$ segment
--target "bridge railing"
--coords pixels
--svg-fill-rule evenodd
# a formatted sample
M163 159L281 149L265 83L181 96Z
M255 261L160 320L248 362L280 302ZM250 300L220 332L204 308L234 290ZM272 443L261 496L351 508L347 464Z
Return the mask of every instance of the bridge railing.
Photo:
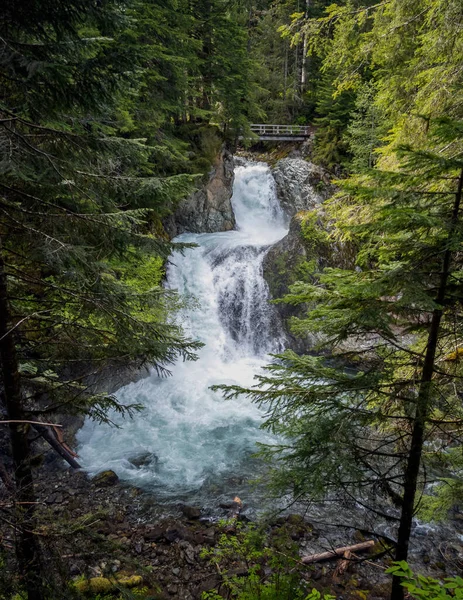
M256 134L261 136L270 135L278 136L279 135L300 136L304 136L308 137L311 133L312 128L310 126L288 125L262 124L251 124L250 127L251 131Z

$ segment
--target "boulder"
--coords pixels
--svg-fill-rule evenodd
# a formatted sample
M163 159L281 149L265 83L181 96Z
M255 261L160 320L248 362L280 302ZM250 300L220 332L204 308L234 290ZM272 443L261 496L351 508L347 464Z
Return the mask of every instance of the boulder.
M165 231L172 238L185 232L200 233L207 233L232 230L236 224L231 204L234 176L234 162L233 155L224 149L216 160L204 184L196 191L180 202L173 214L168 216L163 222Z
M181 510L183 514L187 519L192 520L196 520L200 518L201 514L201 509L198 507L191 506L187 505L182 505Z
M133 457L128 459L129 463L133 465L134 467L139 468L152 464L156 465L159 461L158 457L154 454L149 452L145 452Z
M97 474L93 479L93 483L98 487L108 487L114 485L118 483L119 479L117 475L114 471L110 470L106 470Z

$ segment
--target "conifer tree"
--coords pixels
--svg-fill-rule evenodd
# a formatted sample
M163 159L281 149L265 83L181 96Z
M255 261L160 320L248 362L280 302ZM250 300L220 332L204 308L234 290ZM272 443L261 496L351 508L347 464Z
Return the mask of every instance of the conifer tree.
M354 500L398 524L396 559L406 561L413 517L419 494L427 493L427 477L448 472L447 454L463 443L461 370L457 361L461 348L462 287L460 250L462 242L461 207L463 184L462 123L446 120L430 124L429 143L433 150L422 151L403 146L399 151L400 165L392 171L379 170L341 182L343 193L331 201L330 214L337 219L337 231L340 241L348 240L358 247L357 264L354 270L325 269L317 283L296 282L285 302L312 306L306 317L294 321L294 332L314 332L323 339L318 349L325 353L321 356L298 356L290 351L278 356L254 389L228 388L228 395L246 393L270 411L265 427L285 437L283 444L263 449L265 457L278 457L273 481L277 492L290 491L296 499L310 501L336 497ZM403 598L403 590L397 577L393 580L392 600Z
M345 135L345 140L352 155L352 159L349 167L354 172L360 172L366 169L371 169L376 163L379 157L378 150L383 143L382 140L386 135L388 129L387 125L387 121L383 113L375 102L375 94L374 87L371 82L367 82L358 91L355 102L355 108L351 114Z
M351 113L354 107L355 95L349 90L335 95L336 90L333 84L335 76L330 72L324 72L318 91L318 98L316 107L317 117L314 121L318 128L315 139L314 160L327 168L332 169L346 162L349 154L349 149L344 138Z
M160 218L191 188L191 177L160 177L153 159L159 149L122 131L142 102L141 86L150 85L156 68L152 48L117 43L138 21L119 3L97 3L81 0L59 3L38 0L33 2L7 2L2 15L2 77L0 115L1 178L0 215L0 356L5 413L10 429L15 528L17 535L18 570L29 600L57 597L40 560L41 547L36 532L30 441L31 428L24 420L41 421L58 412L80 413L105 421L108 409L130 412L137 407L121 406L111 394L93 394L86 381L105 366L152 364L163 372L177 356L192 357L197 344L185 338L181 330L168 319L176 299L161 289L162 263L172 246L156 234ZM135 104L127 98L138 94ZM143 269L141 278L133 274Z

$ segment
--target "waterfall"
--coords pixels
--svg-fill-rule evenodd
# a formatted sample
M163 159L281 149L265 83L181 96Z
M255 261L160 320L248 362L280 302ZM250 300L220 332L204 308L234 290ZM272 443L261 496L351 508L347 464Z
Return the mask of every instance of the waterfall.
M276 311L268 301L268 289L262 273L263 259L270 246L287 234L287 223L276 196L274 181L267 164L254 163L236 168L232 203L237 223L235 231L206 234L182 234L175 241L196 243L197 247L171 255L167 271L167 287L177 290L186 302L178 318L188 334L204 343L196 361L179 362L172 367L172 377L162 378L152 372L149 377L126 386L116 393L121 403L142 403L144 410L126 421L116 414L109 415L119 428L87 421L78 434L80 460L84 468L92 473L111 468L123 479L141 487L155 491L158 498L200 500L214 493L217 497L222 490L255 472L255 461L251 456L256 449L256 442L271 442L270 434L259 429L263 416L261 410L244 397L225 402L221 393L211 391L210 386L221 383L251 386L255 375L268 361L268 354L283 349L284 339Z

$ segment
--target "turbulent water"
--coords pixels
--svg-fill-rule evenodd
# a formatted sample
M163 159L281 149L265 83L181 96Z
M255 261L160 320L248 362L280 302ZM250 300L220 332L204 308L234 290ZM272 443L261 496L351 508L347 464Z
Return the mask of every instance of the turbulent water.
M268 290L262 275L262 262L268 248L287 233L287 224L276 197L273 178L267 165L255 163L236 169L232 202L237 224L236 231L208 234L183 234L177 241L196 242L197 247L171 257L166 284L188 300L179 317L184 328L191 336L205 343L196 362L179 362L173 366L171 378L160 378L155 374L121 389L116 395L123 404L140 403L146 408L132 419L123 419L118 415L109 415L119 428L87 422L78 434L80 461L90 473L112 468L122 479L155 493L155 498L164 510L181 501L200 504L211 514L222 500L230 500L236 493L246 500L250 517L256 508L262 508L262 498L248 483L262 466L253 457L257 442L272 442L270 435L259 428L263 418L259 409L245 397L226 402L220 393L211 391L210 386L219 383L252 385L254 376L268 361L268 354L283 349L284 339L276 313L268 302ZM346 544L347 524L395 538L395 528L354 502L342 506L328 502L317 506L292 506L292 510L309 511L311 521L324 532L320 538L314 537L305 550L310 553ZM416 522L411 542L411 558L420 560L423 553L434 560L441 560L443 553L463 557L463 533L458 525L428 525Z
M121 478L139 486L156 491L158 498L202 501L240 491L240 486L256 471L256 462L252 455L256 449L256 442L270 442L269 434L259 429L263 413L246 398L224 401L221 393L211 391L210 386L219 383L252 385L254 376L268 361L268 354L282 349L284 340L276 312L268 302L268 289L262 274L262 262L268 248L287 233L287 223L277 200L273 178L267 165L254 163L236 168L232 203L236 219L236 231L208 234L184 234L175 241L195 242L198 246L182 254L176 253L170 259L167 276L167 287L177 290L188 302L180 317L183 327L191 336L205 343L196 362L179 362L173 367L171 378L160 378L155 374L121 389L116 395L121 403L141 403L146 408L132 419L123 420L120 416L110 415L120 429L87 421L78 436L80 460L85 469L93 473L112 468Z

